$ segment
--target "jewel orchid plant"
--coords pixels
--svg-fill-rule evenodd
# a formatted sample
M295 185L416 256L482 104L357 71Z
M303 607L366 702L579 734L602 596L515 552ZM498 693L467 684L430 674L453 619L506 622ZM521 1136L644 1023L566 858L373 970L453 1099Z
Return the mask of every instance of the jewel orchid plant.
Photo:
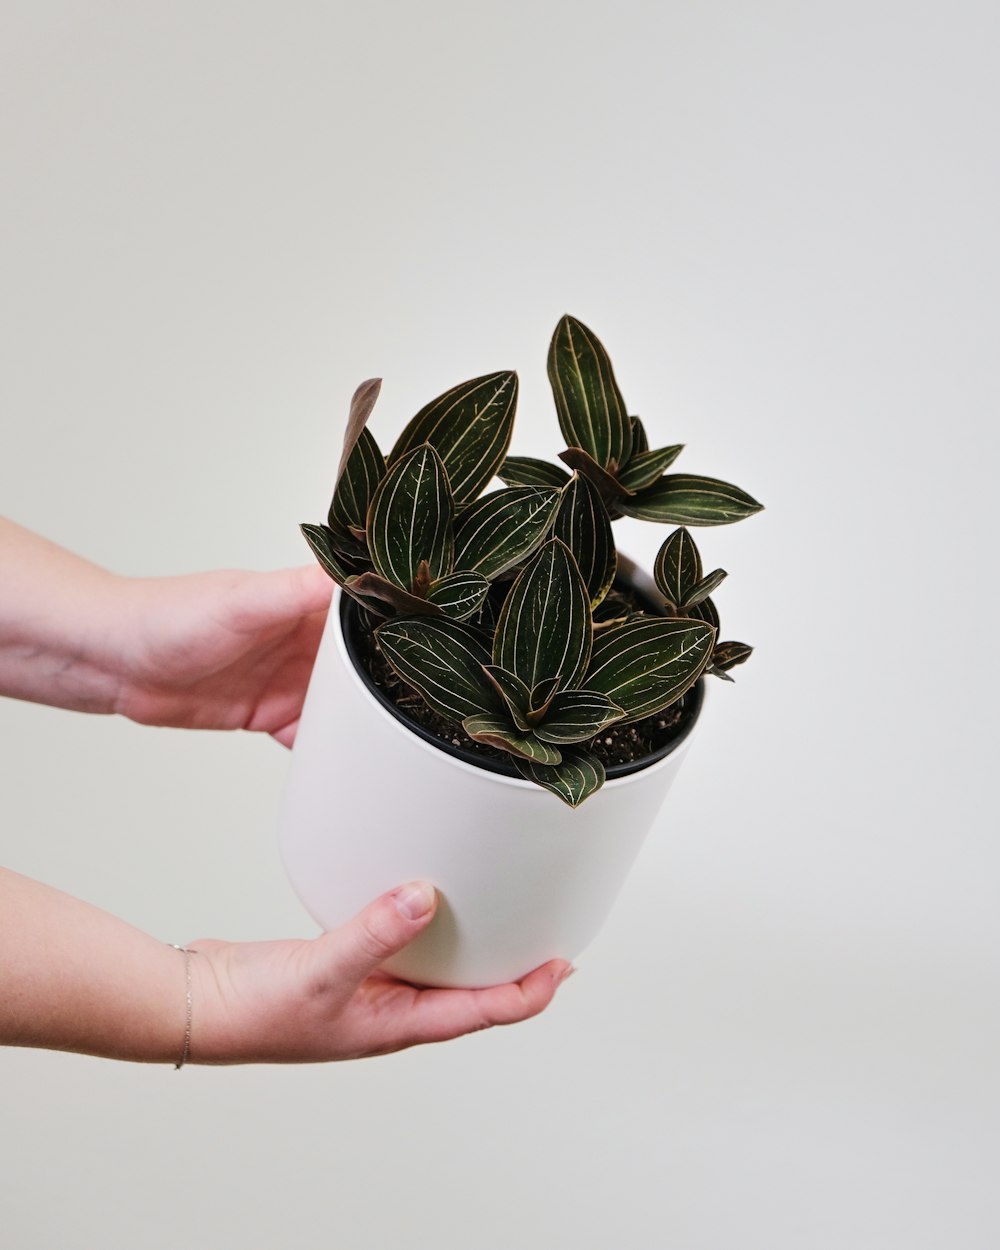
M361 384L354 396L327 523L301 527L321 566L359 607L374 646L399 677L439 717L473 741L505 753L523 776L575 807L601 787L606 773L593 741L606 730L664 713L706 672L731 681L730 671L752 653L745 643L719 641L719 616L711 596L727 574L719 568L705 575L688 526L730 524L760 511L761 505L739 488L713 478L667 473L683 446L650 450L642 421L627 413L607 351L588 327L566 315L554 331L547 368L566 449L559 454L567 469L535 458L508 456L519 388L516 373L501 372L472 379L447 391L415 414L386 456L366 426L381 388L377 378ZM619 566L611 521L623 516L677 525L658 551L652 574L664 603L644 605L615 584ZM506 485L483 494L496 476Z

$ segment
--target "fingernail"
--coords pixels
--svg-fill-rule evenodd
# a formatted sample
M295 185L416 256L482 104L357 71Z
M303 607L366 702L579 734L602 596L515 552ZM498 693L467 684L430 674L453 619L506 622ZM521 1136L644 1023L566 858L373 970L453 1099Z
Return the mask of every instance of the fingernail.
M434 905L436 894L434 887L426 882L413 882L399 889L395 896L396 905L400 913L408 920L415 920L427 914Z
M572 965L569 965L554 976L557 985L561 984L571 977L576 971L576 967Z

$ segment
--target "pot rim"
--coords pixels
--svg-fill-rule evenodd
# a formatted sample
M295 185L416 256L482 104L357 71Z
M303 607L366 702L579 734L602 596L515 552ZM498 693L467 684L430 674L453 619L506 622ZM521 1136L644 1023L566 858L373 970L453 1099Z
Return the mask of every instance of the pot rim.
M480 775L484 773L519 788L538 790L539 786L519 775L513 765L508 766L445 741L406 717L397 706L372 680L364 668L344 627L344 619L349 610L360 611L355 601L337 586L329 612L335 617L335 633L338 650L353 680L385 720L423 749L434 752L438 758L444 757L457 767ZM702 675L682 698L692 698L692 706L678 733L656 752L641 760L606 766L607 778L601 789L617 788L659 771L678 750L687 743L703 711L706 685Z

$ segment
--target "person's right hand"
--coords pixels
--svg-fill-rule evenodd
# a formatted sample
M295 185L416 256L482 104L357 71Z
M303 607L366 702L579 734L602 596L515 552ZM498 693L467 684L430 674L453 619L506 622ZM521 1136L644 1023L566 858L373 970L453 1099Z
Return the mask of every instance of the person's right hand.
M238 944L207 940L190 943L193 1005L190 1063L319 1062L385 1054L422 1043L443 1041L492 1026L518 1022L542 1012L572 968L565 960L552 960L515 983L474 990L419 988L379 972L379 966L415 938L432 919L438 899L431 885L413 882L380 897L345 926L312 939Z

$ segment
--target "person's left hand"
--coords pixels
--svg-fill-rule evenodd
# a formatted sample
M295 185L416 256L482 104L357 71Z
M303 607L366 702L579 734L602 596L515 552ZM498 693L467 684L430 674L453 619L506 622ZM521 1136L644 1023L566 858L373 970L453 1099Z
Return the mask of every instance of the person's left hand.
M128 581L122 600L122 617L114 627L119 688L114 710L141 724L208 729L244 729L267 732L287 747L292 744L334 585L318 565L271 572L218 572Z

